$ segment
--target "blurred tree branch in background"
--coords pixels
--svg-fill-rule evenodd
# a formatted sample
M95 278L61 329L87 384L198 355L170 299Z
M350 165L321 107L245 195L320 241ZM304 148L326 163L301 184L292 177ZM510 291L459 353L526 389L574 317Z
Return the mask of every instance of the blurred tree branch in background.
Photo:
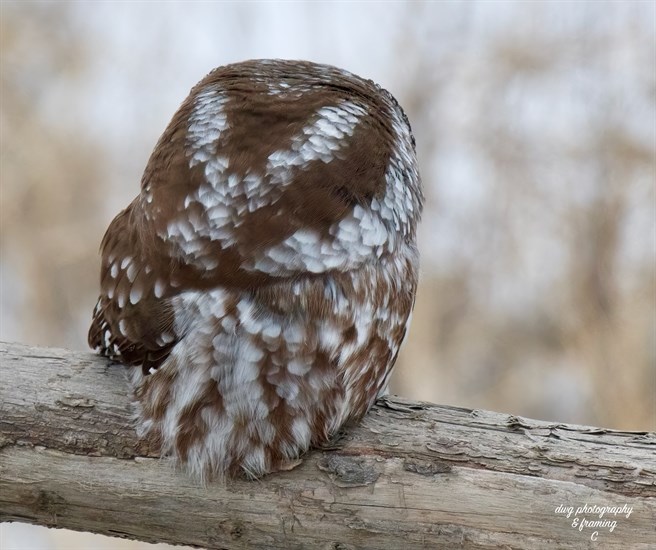
M427 399L471 405L484 401L488 407L555 419L569 418L616 427L656 427L656 320L656 146L656 30L641 24L636 13L593 9L590 4L568 5L568 17L556 18L547 3L516 4L505 24L500 5L459 10L437 19L426 5L417 5L405 24L417 31L403 36L398 52L418 54L411 64L399 59L397 82L407 83L400 100L408 108L417 140L429 202L422 230L423 276L408 347L394 381L397 392ZM428 28L440 37L440 46L426 47Z
M72 106L81 102L77 92L83 85L91 59L81 38L72 32L71 5L59 3L17 6L3 4L0 25L0 75L1 163L0 232L2 291L2 316L3 332L29 334L32 341L49 342L79 340L80 310L87 305L81 301L92 293L97 283L93 256L98 246L102 220L98 215L108 186L108 168L102 149L90 139L88 123L81 111L75 111Z

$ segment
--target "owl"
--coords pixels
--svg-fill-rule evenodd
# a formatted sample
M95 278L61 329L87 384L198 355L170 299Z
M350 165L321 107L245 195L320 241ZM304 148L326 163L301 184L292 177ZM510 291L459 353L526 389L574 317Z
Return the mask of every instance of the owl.
M137 431L201 479L254 478L286 468L311 447L328 443L345 423L358 421L386 390L390 374L410 322L418 276L416 229L423 201L412 133L407 117L391 94L371 81L331 66L300 61L252 60L214 69L191 90L157 143L145 169L139 194L111 223L101 243L100 293L89 332L89 343L99 354L127 365L136 411Z

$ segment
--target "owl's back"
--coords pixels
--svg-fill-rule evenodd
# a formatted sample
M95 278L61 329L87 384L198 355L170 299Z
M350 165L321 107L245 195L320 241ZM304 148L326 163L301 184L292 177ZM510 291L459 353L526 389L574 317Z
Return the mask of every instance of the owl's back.
M162 447L202 477L244 474L255 477L281 468L310 447L327 441L345 422L361 417L384 389L407 327L416 289L418 258L414 234L423 203L411 132L405 115L391 95L371 82L332 67L302 62L259 60L217 68L193 89L160 139L145 170L140 194L111 224L102 243L101 291L89 335L89 344L103 354L138 368L131 369L141 433L160 440Z

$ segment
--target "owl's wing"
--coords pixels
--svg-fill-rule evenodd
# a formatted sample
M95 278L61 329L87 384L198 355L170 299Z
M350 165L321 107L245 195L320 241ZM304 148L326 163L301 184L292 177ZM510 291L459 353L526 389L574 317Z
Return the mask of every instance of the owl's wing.
M101 292L93 313L93 317L88 336L89 346L106 356L129 365L141 365L145 374L159 367L169 354L178 339L174 325L174 315L171 300L170 279L166 274L167 261L162 257L155 263L157 252L153 255L143 240L144 233L140 229L142 217L138 198L112 221L101 243Z

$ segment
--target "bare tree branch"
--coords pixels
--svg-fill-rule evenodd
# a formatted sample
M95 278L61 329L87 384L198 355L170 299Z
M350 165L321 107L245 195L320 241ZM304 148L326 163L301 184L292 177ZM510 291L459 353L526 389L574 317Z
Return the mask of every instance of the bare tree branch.
M330 549L578 548L596 544L604 548L649 548L656 539L656 434L617 431L536 421L497 413L411 402L397 397L380 400L361 425L350 428L332 449L312 452L295 469L254 482L236 481L202 487L136 439L130 424L128 389L122 368L87 353L0 343L0 520L28 522L142 540L216 548ZM607 507L625 508L622 514Z

